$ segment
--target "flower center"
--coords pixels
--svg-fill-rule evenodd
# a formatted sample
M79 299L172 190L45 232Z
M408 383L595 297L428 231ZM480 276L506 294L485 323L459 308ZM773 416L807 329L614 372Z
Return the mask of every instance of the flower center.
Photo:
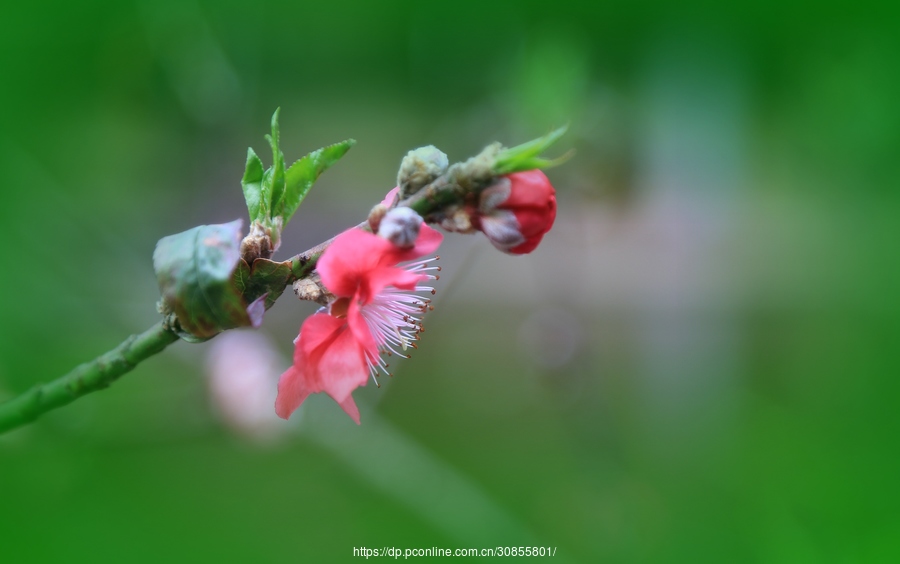
M339 318L345 318L347 315L350 303L350 299L345 297L338 299L331 304L330 313L333 316Z
M409 359L408 348L418 349L416 342L423 331L422 316L428 311L434 309L429 300L420 294L435 294L434 287L418 284L413 289L405 290L390 286L384 288L359 310L378 346L380 353L386 353L389 357L394 355ZM429 272L442 270L439 266L428 266L432 262L440 257L434 257L405 264L400 266L408 271L421 275L423 281L438 280L440 276ZM380 372L392 376L384 359L379 354L374 356L370 355L366 358L372 378L380 388L377 378Z

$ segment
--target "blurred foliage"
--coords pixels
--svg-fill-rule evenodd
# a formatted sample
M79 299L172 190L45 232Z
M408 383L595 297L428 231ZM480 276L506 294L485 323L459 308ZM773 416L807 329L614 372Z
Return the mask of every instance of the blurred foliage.
M3 277L0 394L19 392L93 357L155 321L158 295L151 259L156 240L168 234L245 216L241 186L246 154L275 107L283 107L282 150L292 156L352 136L359 145L319 180L283 236L280 261L358 222L395 182L397 165L409 149L432 143L460 161L495 139L510 147L570 122L559 152L574 148L577 157L547 173L559 191L559 225L528 259L498 256L483 239L449 236L441 254L445 275L419 351L383 387L358 390L363 425L334 417L328 398L317 398L281 441L260 444L230 432L209 396L202 362L211 344L176 344L103 393L93 394L0 441L0 561L350 561L353 546L454 547L531 544L558 546L564 562L898 561L900 548L896 397L900 397L900 269L895 258L900 237L900 76L897 8L888 3L764 2L714 5L707 2L396 2L37 2L5 6L0 41L0 156L6 187L0 217L16 275ZM283 297L262 326L290 362L291 341L311 307Z
M541 154L566 133L567 125L555 130L544 136L522 144L502 150L497 156L493 171L499 175L543 168L550 168L564 163L571 157L571 153L555 159L542 158Z

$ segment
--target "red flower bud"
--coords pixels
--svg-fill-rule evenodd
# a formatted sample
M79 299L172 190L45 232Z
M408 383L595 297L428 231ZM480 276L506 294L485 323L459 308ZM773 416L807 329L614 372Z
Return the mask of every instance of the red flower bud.
M526 254L534 250L553 225L556 215L556 205L555 190L543 172L536 169L529 171L514 173L501 178L494 184L482 191L476 216L476 225L488 238L495 247L509 254Z

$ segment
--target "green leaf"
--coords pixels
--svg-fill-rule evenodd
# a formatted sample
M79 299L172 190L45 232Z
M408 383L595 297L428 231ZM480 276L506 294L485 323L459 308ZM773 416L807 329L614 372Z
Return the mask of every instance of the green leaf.
M238 262L233 275L233 281L236 288L242 296L247 295L247 290L249 286L249 281L251 269L247 262L242 257Z
M555 130L547 135L514 147L502 150L496 157L493 169L494 174L502 175L539 168L547 168L564 163L572 156L572 152L567 153L561 157L551 160L540 158L539 155L564 135L568 128L567 124Z
M279 122L280 108L277 108L272 117L271 124L272 134L265 136L271 147L273 155L273 164L271 168L266 171L266 179L269 189L270 217L281 215L280 210L283 206L282 201L285 185L285 167L284 156L280 149L280 133Z
M241 182L251 222L266 216L266 206L262 205L262 192L263 188L262 184L264 175L262 162L252 148L248 148L247 160L243 177Z
M240 261L240 245L242 234L242 219L227 224L199 226L184 232L162 238L157 244L153 257L154 266L162 296L169 308L174 311L182 328L194 338L209 338L224 330L242 326L258 326L262 319L263 302L257 298L248 306L234 282L234 272Z
M265 309L269 309L285 290L288 281L292 275L292 261L276 262L266 259L260 258L253 261L252 268L242 259L234 274L234 283L247 302L258 300L265 296Z
M317 150L305 156L292 164L286 173L286 186L282 213L285 226L298 208L319 176L342 157L355 143L355 139L349 139Z

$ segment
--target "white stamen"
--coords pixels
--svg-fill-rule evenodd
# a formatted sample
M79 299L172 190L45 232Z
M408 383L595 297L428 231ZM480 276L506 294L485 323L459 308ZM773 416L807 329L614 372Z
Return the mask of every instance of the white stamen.
M386 353L390 356L395 355L404 358L409 358L409 354L404 354L410 347L416 348L414 341L418 340L419 334L423 329L421 316L429 309L429 301L417 293L434 293L434 288L430 286L418 285L412 290L404 290L389 286L383 290L368 304L361 307L360 311L376 342L380 353ZM441 269L428 264L438 257L416 261L400 266L410 272L423 275L427 280L436 280L438 277L427 272ZM380 355L367 355L367 362L371 376L376 383L379 372L392 376L387 370L387 365Z

